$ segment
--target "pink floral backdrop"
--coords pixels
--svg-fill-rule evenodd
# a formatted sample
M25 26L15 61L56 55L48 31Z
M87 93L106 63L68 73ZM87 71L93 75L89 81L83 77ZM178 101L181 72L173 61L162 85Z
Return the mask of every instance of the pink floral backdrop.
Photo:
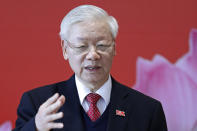
M0 131L11 131L12 127L11 122L9 121L4 122L1 126L0 124Z
M170 131L197 131L197 29L192 29L189 36L189 51L183 56L179 59L173 64L171 63L161 55L156 55L151 62L140 57L137 61L137 73L136 84L133 88L141 92L158 100L162 103L166 117L167 121L168 129Z

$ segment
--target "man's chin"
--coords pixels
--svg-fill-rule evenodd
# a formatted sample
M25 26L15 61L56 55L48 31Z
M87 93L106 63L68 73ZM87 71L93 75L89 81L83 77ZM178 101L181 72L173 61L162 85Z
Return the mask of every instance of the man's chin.
M103 79L106 77L102 76L103 77L99 76L87 76L85 79L86 82L92 84L101 85L101 87L103 83L104 84L107 80L108 79Z

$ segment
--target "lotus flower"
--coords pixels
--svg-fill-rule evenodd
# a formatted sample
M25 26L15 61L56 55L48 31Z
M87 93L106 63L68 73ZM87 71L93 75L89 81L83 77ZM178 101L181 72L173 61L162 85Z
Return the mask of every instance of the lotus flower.
M189 52L182 57L174 64L170 63L167 59L159 55L155 56L151 62L140 57L137 61L137 73L136 84L133 88L139 91L160 101L164 109L165 114L167 122L168 130L171 131L197 131L197 30L193 29L190 33L189 44L190 44L190 48Z
M10 121L6 121L8 122L4 122L1 126L0 124L0 131L11 131L12 128L11 123Z

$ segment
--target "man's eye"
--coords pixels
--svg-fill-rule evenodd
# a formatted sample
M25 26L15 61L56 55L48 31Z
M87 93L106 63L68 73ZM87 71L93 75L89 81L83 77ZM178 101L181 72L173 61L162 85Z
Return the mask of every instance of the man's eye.
M109 46L105 44L99 44L98 46L97 44L97 49L101 51L105 51Z
M98 47L104 47L106 45L101 44L99 45L96 46Z
M77 46L76 48L80 49L87 48L87 46L83 45L81 46Z
M102 48L105 47L103 48L108 47L110 46L106 44L105 44L100 44L96 46L99 48L101 47Z
M109 46L105 43L100 43L96 46L102 46L100 47L105 46Z

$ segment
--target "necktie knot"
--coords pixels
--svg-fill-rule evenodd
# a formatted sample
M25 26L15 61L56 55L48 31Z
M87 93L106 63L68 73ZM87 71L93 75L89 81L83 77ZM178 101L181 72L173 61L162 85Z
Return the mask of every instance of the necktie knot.
M97 102L101 97L99 94L93 93L91 93L87 95L86 98L88 102L92 104L96 104Z

